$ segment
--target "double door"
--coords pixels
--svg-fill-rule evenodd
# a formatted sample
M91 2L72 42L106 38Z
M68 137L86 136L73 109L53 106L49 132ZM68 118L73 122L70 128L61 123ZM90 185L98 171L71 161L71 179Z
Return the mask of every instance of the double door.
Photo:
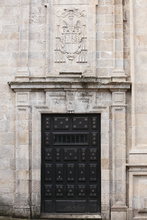
M42 147L41 190L41 208L43 213L96 213L100 212L101 200L101 179L100 156L100 114L42 114Z

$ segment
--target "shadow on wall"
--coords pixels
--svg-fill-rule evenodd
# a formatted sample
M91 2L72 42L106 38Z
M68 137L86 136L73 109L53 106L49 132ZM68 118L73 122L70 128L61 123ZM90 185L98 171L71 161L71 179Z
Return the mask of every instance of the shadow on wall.
M11 204L7 205L9 204L3 200L5 199L1 196L0 197L0 213L1 216L0 217L0 220L4 219L2 218L4 217L1 217L2 216L12 216L13 214L13 205L12 204L10 205ZM7 218L8 220L8 217Z

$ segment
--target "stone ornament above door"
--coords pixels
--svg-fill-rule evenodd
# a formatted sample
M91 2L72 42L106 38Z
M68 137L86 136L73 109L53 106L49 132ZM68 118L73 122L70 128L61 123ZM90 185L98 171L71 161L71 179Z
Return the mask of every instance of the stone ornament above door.
M57 28L55 44L55 58L54 62L57 63L72 63L70 64L77 63L87 63L87 35L86 31L87 27L85 22L86 14L85 10L80 10L77 8L71 7L69 8L65 8L58 11L56 15L58 22L56 29Z
M92 1L84 0L73 0L72 2L68 0L52 0L50 1L45 1L44 3L46 7L47 18L46 22L47 36L47 43L46 60L47 70L46 72L47 76L54 75L74 75L95 76L96 68L96 7L98 3L98 0L90 0Z

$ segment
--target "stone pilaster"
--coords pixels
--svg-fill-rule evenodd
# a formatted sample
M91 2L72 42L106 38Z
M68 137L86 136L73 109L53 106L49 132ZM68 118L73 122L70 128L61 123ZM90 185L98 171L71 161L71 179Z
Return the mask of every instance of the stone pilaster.
M124 91L118 92L114 91L116 92L112 92L112 103L113 101L112 108L112 201L111 216L111 220L125 220L127 219L126 210L127 212L126 201L126 170L125 166L126 164L126 104L125 106L126 95Z
M125 77L124 66L124 42L123 25L123 1L121 0L114 0L114 65L113 76L117 78L118 77L125 80L126 76Z
M30 129L30 115L29 96L29 92L18 92L16 95L16 143L15 156L16 160L15 169L15 193L14 208L14 212L15 212L17 216L30 216L30 186L29 182L30 176L30 164L29 160L30 158L29 147L30 143L29 139L30 133L29 135Z
M29 61L28 57L29 53L29 29L30 11L30 0L20 0L20 9L19 26L19 56L18 67L16 75L16 79L18 80L22 80L24 81L28 80L29 74Z

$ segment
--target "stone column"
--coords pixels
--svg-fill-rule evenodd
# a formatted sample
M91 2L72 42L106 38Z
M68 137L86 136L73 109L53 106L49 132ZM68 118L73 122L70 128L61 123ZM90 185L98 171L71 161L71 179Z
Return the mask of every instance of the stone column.
M19 26L19 52L18 67L16 75L16 79L18 80L22 80L24 81L28 80L29 76L29 64L28 60L29 50L29 29L30 11L30 0L20 0L20 9Z
M15 215L23 217L30 216L30 186L29 182L30 176L30 161L29 163L30 156L30 152L29 148L30 142L29 138L30 126L29 127L30 119L30 114L29 97L29 93L27 92L17 92L16 97L16 142L15 157L16 161L15 174L15 194L14 207Z
M125 82L126 75L125 77L124 66L124 43L123 26L123 1L121 0L114 0L114 65L113 76L117 78L118 77L124 80Z
M125 105L126 96L125 91L113 91L112 94L112 201L111 216L111 220L125 220L127 219L127 215L126 213L127 209L126 204L126 103Z

